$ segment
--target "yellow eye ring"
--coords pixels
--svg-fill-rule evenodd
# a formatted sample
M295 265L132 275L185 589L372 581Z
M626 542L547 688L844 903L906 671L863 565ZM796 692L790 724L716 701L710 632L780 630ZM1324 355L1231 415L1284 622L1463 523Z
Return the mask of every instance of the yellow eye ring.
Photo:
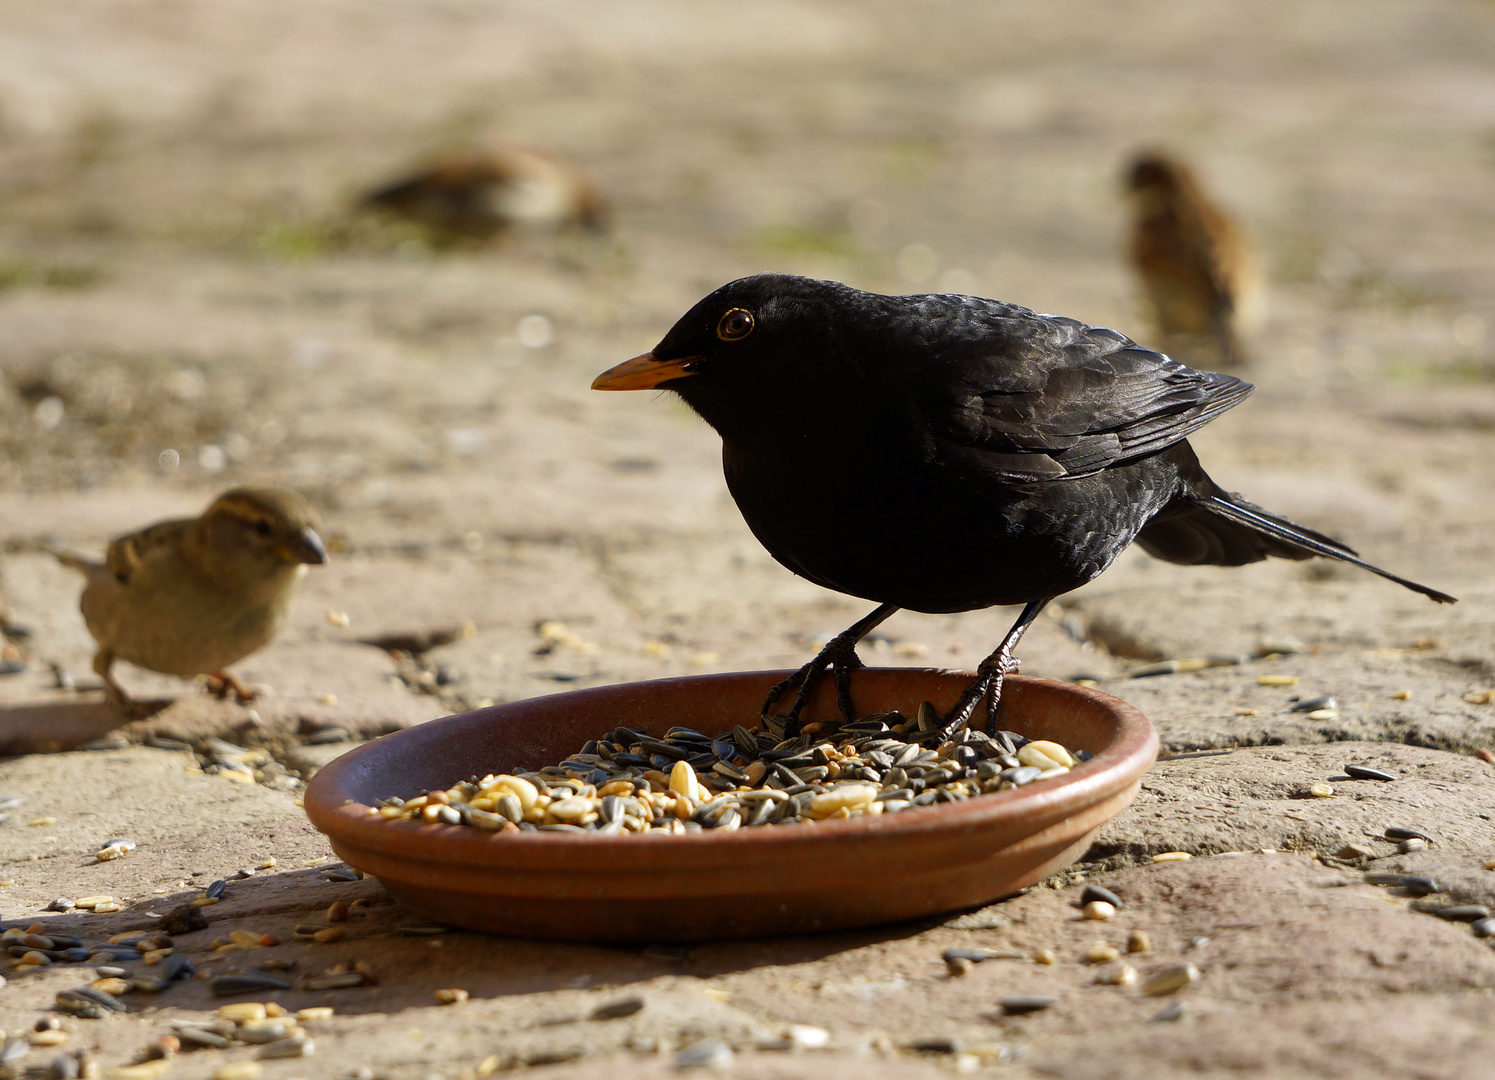
M755 322L753 315L747 310L740 308L731 308L721 316L716 329L716 335L720 340L729 342L740 340L750 334L754 328Z

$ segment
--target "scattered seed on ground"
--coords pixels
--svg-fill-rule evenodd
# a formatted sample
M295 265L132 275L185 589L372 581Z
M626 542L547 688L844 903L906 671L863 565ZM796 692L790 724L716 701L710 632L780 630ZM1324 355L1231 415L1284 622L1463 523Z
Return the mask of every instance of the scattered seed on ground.
M1344 772L1349 776L1356 779L1372 780L1386 782L1394 781L1399 778L1394 774L1367 766L1354 763L1344 765Z
M1053 1005L1057 999L1053 997L1040 995L1012 995L1001 999L999 1003L1002 1012L1006 1015L1020 1015L1046 1009Z
M445 988L436 990L434 996L438 1004L445 1005L459 1004L468 1000L470 995L468 990L461 988Z
M1122 901L1114 892L1101 886L1093 884L1087 884L1082 891L1079 902L1082 907L1092 901L1102 901L1109 904L1115 909L1119 910L1125 905Z
M1144 930L1134 929L1129 932L1125 950L1130 954L1144 953L1150 951L1150 938Z
M1101 900L1092 900L1084 905L1082 912L1084 918L1088 920L1101 921L1107 921L1113 919L1117 913L1116 907L1107 901Z
M1200 972L1194 964L1185 962L1171 965L1156 972L1143 983L1141 989L1142 993L1152 996L1159 996L1173 993L1188 986L1200 978Z
M1192 857L1191 853L1179 851L1157 853L1151 857L1151 861L1155 863L1178 862L1190 860Z
M646 999L641 996L634 995L602 1003L593 1008L588 1018L595 1021L601 1021L624 1018L636 1014L645 1007Z
M1439 907L1431 912L1441 918L1452 921L1475 922L1489 918L1491 914L1490 909L1484 905L1476 904L1464 904Z
M1182 1018L1187 1008L1183 1002L1179 1001L1169 1004L1149 1018L1149 1022L1158 1023L1172 1022Z
M1137 969L1125 963L1112 966L1108 966L1096 975L1095 983L1099 985L1108 985L1126 987L1134 986L1138 979Z
M732 1065L735 1055L730 1046L721 1040L708 1038L699 1040L683 1048L674 1056L674 1066L681 1069L698 1068L724 1069Z

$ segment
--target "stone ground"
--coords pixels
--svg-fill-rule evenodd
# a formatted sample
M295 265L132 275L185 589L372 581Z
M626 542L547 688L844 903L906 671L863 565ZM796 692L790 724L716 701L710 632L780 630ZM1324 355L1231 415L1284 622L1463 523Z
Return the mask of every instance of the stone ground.
M725 4L149 3L81 7L20 0L0 14L0 600L14 626L0 693L0 795L23 799L0 824L0 915L95 940L148 925L215 879L256 866L180 945L208 973L249 963L211 944L239 928L280 938L253 960L295 962L298 975L365 961L378 985L264 995L287 1008L332 1004L335 1018L307 1023L315 1056L265 1064L265 1077L450 1077L524 1065L554 1077L664 1075L679 1047L710 1037L735 1048L731 1075L911 1077L962 1069L1018 1077L1464 1077L1483 1073L1495 1048L1495 954L1465 926L1415 910L1413 897L1361 882L1364 868L1433 874L1447 902L1495 904L1495 775L1473 752L1495 745L1495 364L1490 347L1495 10L1483 2L1197 5L783 3ZM791 269L891 292L934 288L990 294L1148 336L1121 261L1117 173L1130 150L1160 142L1189 155L1259 237L1273 288L1250 372L1258 394L1193 440L1221 484L1351 542L1373 561L1462 597L1448 609L1349 568L1279 563L1230 571L1163 566L1134 551L1037 625L1022 647L1029 674L1091 679L1146 711L1170 754L1063 880L955 920L769 942L630 947L397 934L409 921L371 881L327 882L316 869L333 858L296 803L301 782L351 742L491 701L666 674L792 666L866 607L791 578L752 541L721 484L716 437L671 400L588 392L593 374L647 348L705 291L745 271ZM35 549L42 540L85 551L245 480L295 485L322 510L336 557L310 576L292 628L239 671L264 691L252 711L210 701L174 681L127 669L126 684L164 707L126 728L100 703L72 575ZM523 236L493 247L435 251L411 234L348 214L351 194L429 152L483 139L552 145L585 165L616 207L608 240ZM206 982L188 981L107 1020L64 1019L67 1042L10 1063L22 1072L83 1046L111 1070L135 1060L170 1023L214 1008ZM1012 611L896 616L867 648L872 663L968 666L995 644ZM1171 999L1098 983L1088 946L1148 934L1139 974L1190 961L1203 978ZM87 973L56 967L14 977L0 992L0 1028L17 1036ZM953 946L1056 953L1054 965L996 958L952 979L939 956ZM356 900L342 942L306 945L291 934L337 899ZM1085 923L1072 906L1086 878L1127 901L1114 923ZM250 1049L181 1054L168 1074L203 1078ZM115 914L41 914L55 896L118 898ZM1012 992L1053 995L1047 1012L1001 1017L996 1002ZM795 1023L827 1032L823 1049L766 1050ZM626 1019L587 1020L595 1005L638 994L646 1005ZM446 642L402 659L373 643L393 634ZM1382 832L1399 824L1433 837L1427 850L1401 854ZM99 864L93 850L121 834L139 843L129 858ZM1395 784L1342 779L1350 760L1398 773ZM1152 661L1242 660L1134 679ZM538 313L554 336L521 345L518 320ZM1326 694L1338 704L1327 720L1290 707ZM451 986L472 996L445 1008L432 995Z

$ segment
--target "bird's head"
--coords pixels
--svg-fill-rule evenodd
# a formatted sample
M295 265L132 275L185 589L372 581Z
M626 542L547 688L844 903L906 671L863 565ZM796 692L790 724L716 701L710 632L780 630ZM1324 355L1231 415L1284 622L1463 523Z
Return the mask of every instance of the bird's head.
M1154 212L1181 200L1198 199L1198 185L1190 168L1170 155L1159 152L1147 152L1137 156L1128 167L1125 183L1126 191L1142 210Z
M243 567L245 572L273 573L276 569L326 563L328 559L326 548L317 531L320 523L317 513L301 495L291 490L263 487L241 487L224 492L209 507L201 519L200 540L218 563Z
M654 349L603 372L591 385L596 390L664 389L674 391L718 430L749 412L802 396L818 383L833 383L841 376L837 341L855 307L847 300L868 296L840 284L784 274L759 274L729 283L707 296L681 317Z

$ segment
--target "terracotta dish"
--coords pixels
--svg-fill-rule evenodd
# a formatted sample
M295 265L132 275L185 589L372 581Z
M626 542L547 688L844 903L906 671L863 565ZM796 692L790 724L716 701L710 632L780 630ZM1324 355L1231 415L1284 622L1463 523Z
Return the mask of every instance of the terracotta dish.
M375 740L334 760L314 776L305 793L306 813L347 863L377 877L398 902L430 918L454 925L515 936L581 940L662 941L809 933L913 918L980 904L1051 875L1083 853L1096 829L1130 803L1158 748L1157 732L1137 708L1097 690L1032 678L1010 677L1005 685L1000 727L1096 754L1066 776L960 802L838 821L662 836L598 836L546 832L490 833L466 826L384 820L367 814L366 807L392 795L407 797L480 774L534 769L556 763L619 724L660 736L677 723L712 735L754 717L768 687L787 672L752 672L700 676L601 687L511 703L438 720ZM922 699L948 710L965 686L970 673L914 669L865 669L854 672L853 697L863 713L897 708L912 716ZM831 695L818 693L806 718L831 714Z

